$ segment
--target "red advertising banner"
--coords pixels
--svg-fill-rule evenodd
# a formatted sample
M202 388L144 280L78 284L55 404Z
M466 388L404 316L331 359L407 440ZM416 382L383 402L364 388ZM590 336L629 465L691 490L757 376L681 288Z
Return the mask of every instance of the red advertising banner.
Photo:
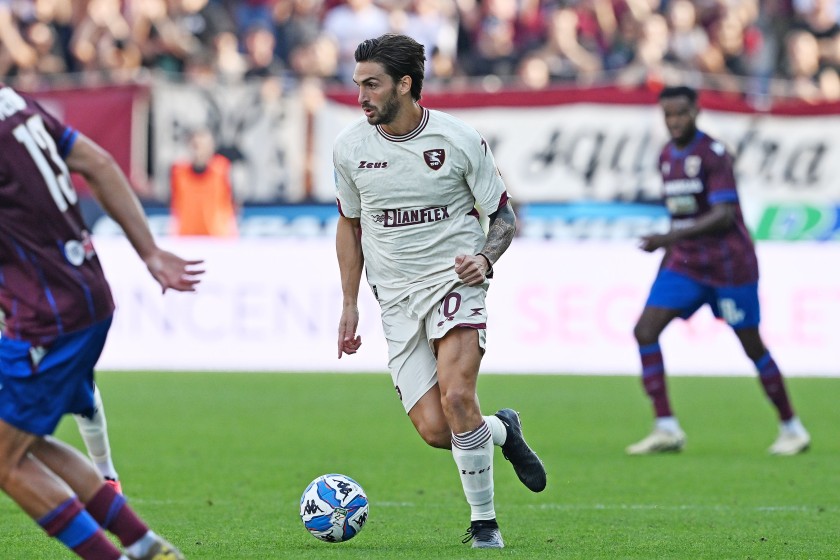
M149 91L147 87L136 85L120 85L116 86L91 87L37 92L33 94L46 109L99 144L111 153L137 190L142 193L147 189ZM87 193L87 187L80 178L74 177L74 184L81 193Z

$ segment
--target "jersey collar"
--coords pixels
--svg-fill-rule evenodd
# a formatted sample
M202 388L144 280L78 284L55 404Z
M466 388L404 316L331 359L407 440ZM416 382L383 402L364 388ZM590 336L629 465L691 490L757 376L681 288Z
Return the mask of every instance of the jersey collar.
M386 133L380 125L376 125L376 129L382 137L391 142L404 142L412 139L419 135L423 131L429 120L429 110L424 107L421 107L422 111L421 121L415 129L404 135L393 135Z

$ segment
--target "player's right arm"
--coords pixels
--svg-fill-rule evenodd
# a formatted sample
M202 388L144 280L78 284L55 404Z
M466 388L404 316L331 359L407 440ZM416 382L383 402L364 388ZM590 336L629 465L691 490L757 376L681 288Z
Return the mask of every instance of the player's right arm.
M340 273L343 298L342 311L338 331L338 359L344 354L354 354L359 348L361 344L361 337L356 334L359 320L358 303L358 297L364 261L361 243L360 219L356 218L350 218L340 215L337 226L336 237L336 249Z
M97 200L108 214L112 218L120 225L132 245L164 292L168 289L174 289L178 291L194 291L199 281L198 277L203 271L190 268L203 262L199 260L188 261L158 247L152 235L142 208L127 179L111 155L97 144L79 133L65 159L68 169L83 176Z
M704 162L706 177L705 182L709 190L708 197L710 204L710 210L698 216L687 225L683 224L679 227L673 227L666 233L642 236L639 245L642 250L650 252L662 247L666 248L679 241L709 235L723 234L734 226L738 210L738 198L731 156L726 152L724 146L718 142L712 142L710 154ZM658 167L662 168L662 155Z
M683 228L671 229L667 233L642 236L639 247L646 252L651 252L659 248L666 247L681 240L688 239L710 234L722 233L731 228L735 220L737 209L736 205L732 203L722 203L712 205L710 210L699 217L690 226Z

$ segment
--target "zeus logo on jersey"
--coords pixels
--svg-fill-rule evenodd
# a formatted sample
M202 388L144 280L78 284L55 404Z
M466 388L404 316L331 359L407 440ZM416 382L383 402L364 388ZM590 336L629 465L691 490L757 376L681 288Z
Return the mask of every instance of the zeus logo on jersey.
M386 227L397 227L429 223L440 221L448 219L450 215L446 206L434 207L408 210L398 209L384 210L383 214L375 215L373 220L377 223L381 223Z
M388 163L387 161L381 162L376 162L361 160L358 165L358 169L362 169L385 168L387 167Z

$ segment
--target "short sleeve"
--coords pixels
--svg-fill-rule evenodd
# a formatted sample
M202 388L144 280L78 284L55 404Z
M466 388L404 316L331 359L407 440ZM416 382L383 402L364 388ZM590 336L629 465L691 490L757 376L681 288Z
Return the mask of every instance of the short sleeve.
M74 144L78 137L79 133L76 129L66 125L46 110L37 102L32 100L33 104L43 120L45 128L53 139L60 155L62 159L66 159L72 149Z
M507 203L508 198L505 186L491 150L485 139L475 132L474 138L467 142L464 148L469 165L465 178L479 206L488 214L492 214Z
M338 152L338 148L335 148L333 153L334 173L338 210L341 215L348 218L359 218L361 215L361 201L358 189L348 176L340 161L340 156Z
M705 181L708 192L708 200L711 205L726 203L737 202L738 198L732 158L720 142L715 141L710 144L706 162L706 176Z

